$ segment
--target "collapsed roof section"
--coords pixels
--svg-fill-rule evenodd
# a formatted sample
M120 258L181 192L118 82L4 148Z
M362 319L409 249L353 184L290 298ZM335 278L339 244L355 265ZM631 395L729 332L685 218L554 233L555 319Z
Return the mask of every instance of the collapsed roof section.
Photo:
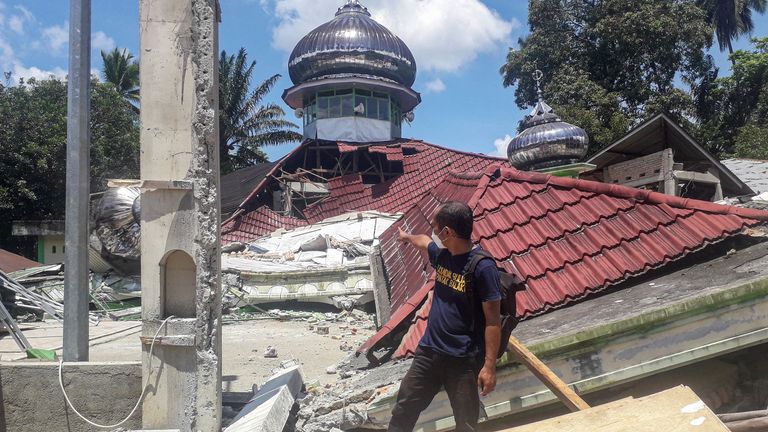
M571 303L653 269L768 220L768 212L720 205L621 186L520 171L502 165L488 168L483 174L452 174L425 196L380 238L384 262L390 284L393 318L370 340L360 348L360 352L367 352L380 346L400 346L395 355L405 356L413 353L424 330L430 304L424 304L433 285L433 273L425 255L397 240L397 228L428 232L432 215L439 203L456 199L468 202L474 213L475 224L473 240L494 256L500 266L524 279L528 288L517 295L519 317L528 318Z
M258 184L230 218L222 224L222 239L225 244L237 241L247 242L282 227L294 228L353 211L373 210L388 213L401 213L407 211L427 192L441 183L449 171L467 172L472 171L484 171L489 165L505 163L504 159L448 149L420 141L402 140L384 143L353 144L313 140L307 140L276 164L263 181Z

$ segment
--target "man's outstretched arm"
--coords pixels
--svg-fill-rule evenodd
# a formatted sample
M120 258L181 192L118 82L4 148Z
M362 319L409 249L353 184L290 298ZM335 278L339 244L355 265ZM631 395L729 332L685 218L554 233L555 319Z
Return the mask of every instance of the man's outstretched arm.
M429 236L416 234L411 234L399 229L399 240L405 243L409 243L421 250L427 251L428 247L432 240Z

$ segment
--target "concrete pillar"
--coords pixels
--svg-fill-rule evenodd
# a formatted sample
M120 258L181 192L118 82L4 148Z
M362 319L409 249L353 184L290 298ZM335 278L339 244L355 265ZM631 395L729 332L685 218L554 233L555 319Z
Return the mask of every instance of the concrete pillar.
M141 177L142 197L141 230L143 375L150 378L150 388L143 404L143 427L149 429L178 429L184 431L220 431L221 415L221 344L220 219L218 141L218 5L216 0L140 0L141 107ZM150 345L162 322L171 316L156 342L150 357Z

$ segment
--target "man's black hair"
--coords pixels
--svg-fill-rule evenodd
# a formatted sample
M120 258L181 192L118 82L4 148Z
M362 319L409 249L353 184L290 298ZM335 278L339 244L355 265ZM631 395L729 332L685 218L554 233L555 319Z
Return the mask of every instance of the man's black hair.
M464 203L455 201L448 201L442 205L435 216L435 221L441 229L445 227L451 228L460 238L470 240L473 228L473 218L472 211L468 205Z

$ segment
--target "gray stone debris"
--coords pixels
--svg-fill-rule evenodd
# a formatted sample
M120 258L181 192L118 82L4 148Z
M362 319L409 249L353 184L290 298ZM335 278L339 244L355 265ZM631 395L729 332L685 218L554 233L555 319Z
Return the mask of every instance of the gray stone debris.
M271 346L268 346L265 351L264 353L264 357L267 358L277 358L278 356L276 348Z
M307 396L298 400L299 408L295 431L300 432L326 432L337 429L346 430L364 427L378 427L369 421L367 414L368 405L376 394L382 390L400 381L410 365L410 361L388 363L374 369L362 371L346 371L343 375L348 377L327 388L316 388Z

